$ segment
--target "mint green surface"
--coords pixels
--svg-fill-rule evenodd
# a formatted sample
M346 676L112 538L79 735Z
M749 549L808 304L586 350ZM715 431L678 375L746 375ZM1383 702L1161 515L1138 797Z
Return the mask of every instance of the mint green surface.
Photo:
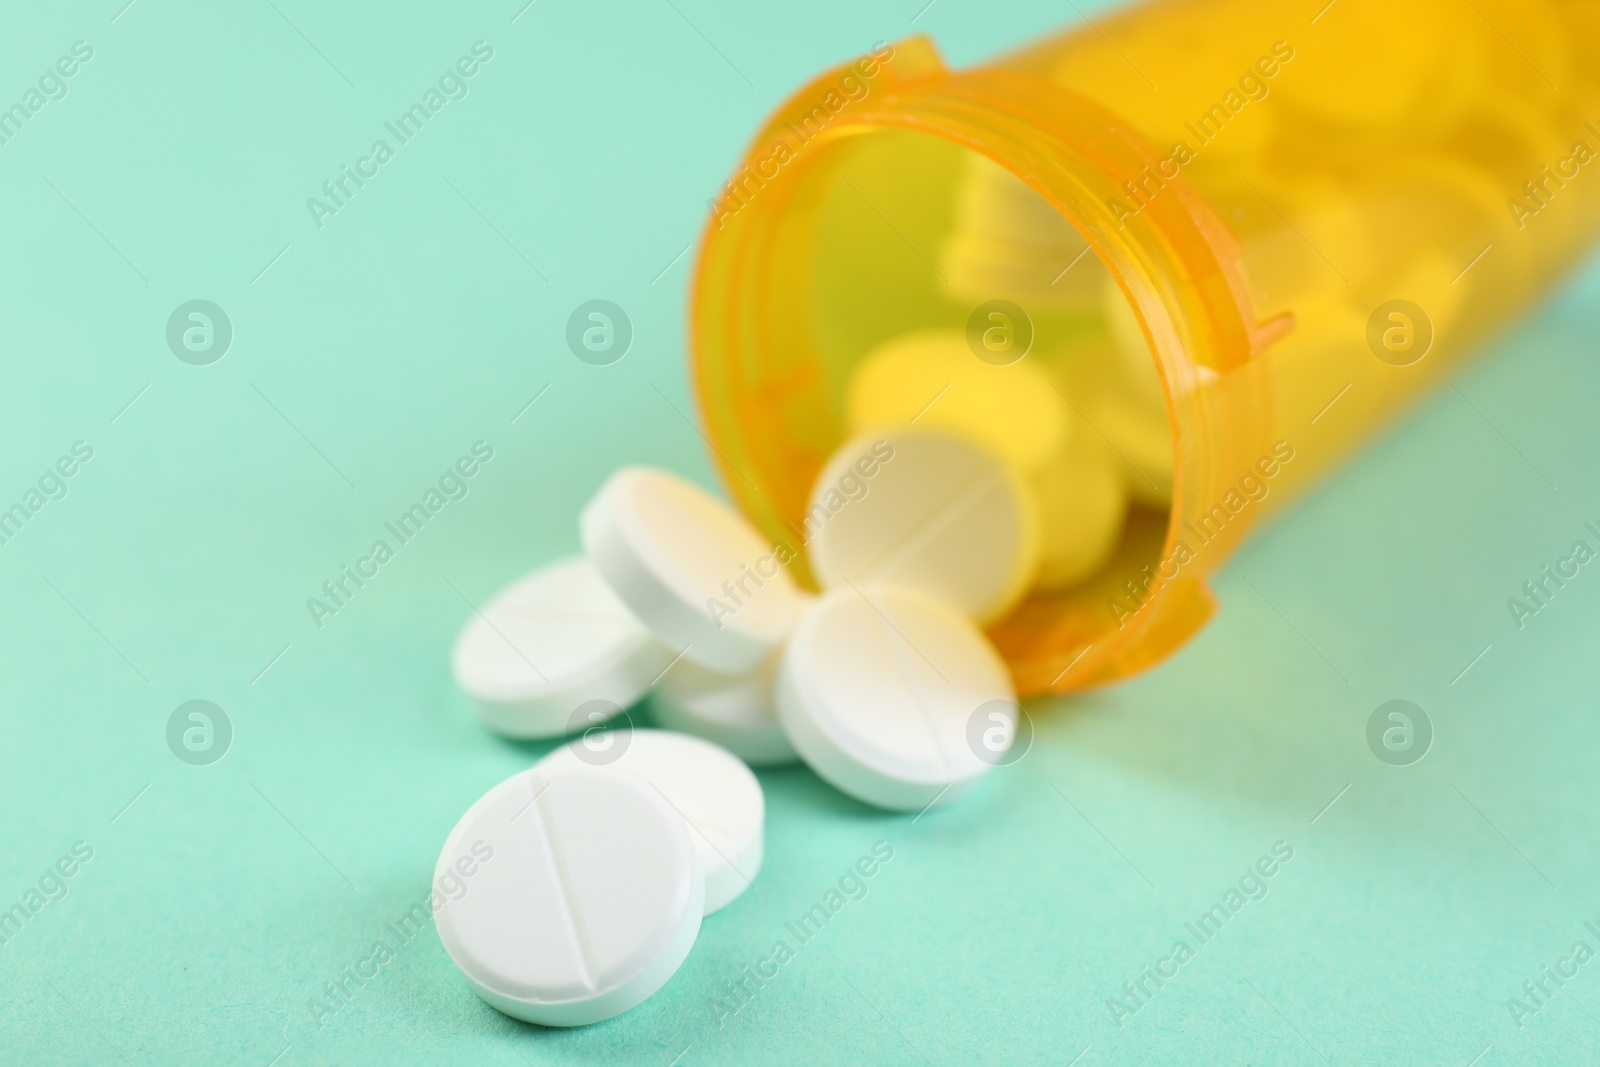
M477 1001L428 929L402 945L387 927L425 895L443 837L474 798L548 748L489 737L449 679L446 651L469 608L530 567L576 549L576 509L613 466L645 460L711 480L686 390L682 336L687 269L707 201L757 122L789 88L875 40L931 30L957 64L1021 43L1074 14L1047 4L905 6L533 3L367 6L248 0L236 5L110 0L12 10L0 42L0 103L18 99L78 39L95 54L0 152L6 220L0 291L7 354L0 403L0 507L17 500L80 439L94 455L0 552L0 908L21 900L77 841L94 853L0 950L0 1062L8 1064L1054 1064L1581 1063L1600 1055L1600 962L1589 962L1520 1027L1506 1003L1581 940L1600 952L1600 855L1595 836L1600 570L1589 566L1519 631L1505 601L1600 522L1594 347L1600 272L1591 270L1270 528L1217 577L1221 614L1181 655L1145 677L1077 700L1034 705L1035 748L958 806L915 819L865 809L798 768L762 774L769 805L766 864L752 892L707 921L687 964L660 994L618 1020L564 1033L520 1025ZM494 58L320 230L304 204L479 39ZM305 604L479 440L494 458L338 612L315 626ZM580 364L562 338L569 311L596 296L622 304L636 328L628 357L608 368ZM1392 768L1367 750L1367 716L1398 696L1425 707L1437 736L1420 764ZM221 304L236 330L225 359L192 367L166 348L168 313L197 297ZM192 698L224 707L235 735L220 763L191 767L167 749L167 717ZM894 856L808 944L785 929L881 840ZM1281 840L1294 855L1206 945L1185 930ZM1106 1003L1183 937L1194 954L1137 1012L1115 1021ZM395 953L336 1013L307 1006L382 938ZM794 954L735 1014L714 1004L782 938Z

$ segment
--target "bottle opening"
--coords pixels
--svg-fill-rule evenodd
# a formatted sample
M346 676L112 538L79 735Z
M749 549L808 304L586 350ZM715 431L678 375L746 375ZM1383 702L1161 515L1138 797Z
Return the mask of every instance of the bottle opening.
M836 447L861 433L910 425L956 433L1009 463L1030 491L1039 525L1040 560L1025 600L990 632L1013 665L1027 661L1031 689L1048 688L1143 607L1128 587L1147 590L1167 538L1174 481L1174 441L1160 377L1140 320L1094 248L1053 205L1009 169L952 139L911 130L877 126L819 139L786 182L748 189L751 206L762 196L787 203L764 205L744 266L755 313L739 316L740 359L700 383L709 423L732 422L724 441L730 488L769 531L804 551L812 480Z
M1065 217L1014 173L973 150L930 134L893 130L852 137L812 179L819 184L813 274L819 384L842 438L907 423L955 432L1008 461L1031 491L1040 528L1041 559L1024 605L998 628L1018 635L1044 626L1064 648L1089 646L1120 622L1111 605L1129 578L1157 561L1168 525L1175 454L1162 387L1139 321L1105 265Z
M949 71L927 38L910 38L824 73L776 109L715 205L695 275L692 349L702 414L726 484L748 516L800 550L811 483L835 446L874 420L959 427L1032 472L1049 550L1025 602L989 629L1023 694L1076 688L1129 675L1179 648L1215 610L1204 580L1269 515L1363 441L1570 265L1597 231L1595 189L1578 176L1593 153L1595 82L1574 58L1592 3L1532 5L1524 51L1484 21L1453 21L1420 68L1374 59L1373 42L1403 39L1406 14L1377 6L1287 37L1265 16L1243 35L1204 4L1162 6L1161 34L1149 34L1147 10L1129 9L971 70ZM1091 552L1083 473L1069 474L1094 439L1112 447L1128 500L1110 547Z

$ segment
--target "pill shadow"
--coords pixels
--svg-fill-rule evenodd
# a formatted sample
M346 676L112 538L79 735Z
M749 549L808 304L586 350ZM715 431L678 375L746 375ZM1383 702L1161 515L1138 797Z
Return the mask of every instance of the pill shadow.
M375 1010L399 1018L453 1019L452 1026L485 1035L487 1048L509 1041L542 1063L557 1055L561 1062L617 1063L618 1041L631 1048L640 1033L663 1032L674 1028L675 1016L684 1010L681 1001L668 995L679 982L681 972L645 1002L613 1018L575 1027L546 1026L506 1016L481 998L458 971L438 938L435 918L426 915L431 885L409 869L395 869L378 878L364 880L362 902L348 906L349 944L369 956L377 938L390 951L360 983L336 966L343 957L319 970L308 970L291 999L285 1036L295 1044L311 1044L316 1038L315 1016L306 1016L307 997L319 997L336 1010L328 1017L348 1025L342 1017L363 1010ZM317 979L344 980L345 1001L334 1001ZM471 897L470 878L459 895L453 895L444 908Z
M513 738L481 729L480 734L505 751L517 753L530 765L556 749L578 740L584 736L581 730L552 737L538 738ZM636 729L660 729L649 711L649 701L647 697L601 724L604 730L625 732Z
M1366 754L1348 724L1358 709L1343 693L1319 705L1287 711L1277 702L1242 700L1223 669L1212 672L1175 670L1165 676L1151 675L1106 689L1029 702L1037 733L1031 759L1055 764L1083 760L1116 765L1135 776L1193 790L1270 815L1303 798L1309 782L1348 782Z
M515 753L526 760L530 766L552 751L570 742L576 735L566 735L552 738L532 739L524 739L512 738L499 735L487 734L493 744L503 750Z
M842 821L857 822L882 822L885 818L897 815L858 800L838 790L801 762L781 767L759 768L757 773L767 797L769 812L776 806Z

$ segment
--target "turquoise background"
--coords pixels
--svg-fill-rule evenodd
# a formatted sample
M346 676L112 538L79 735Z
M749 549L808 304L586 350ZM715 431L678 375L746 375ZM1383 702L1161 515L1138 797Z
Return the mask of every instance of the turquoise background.
M909 4L714 5L698 0L377 5L96 0L12 10L0 42L0 100L15 100L78 39L95 55L0 153L6 220L0 291L7 350L0 402L0 503L15 501L78 439L94 456L0 553L0 908L18 900L78 840L94 855L0 952L0 1063L962 1064L1581 1063L1600 1055L1600 963L1592 962L1519 1028L1505 1002L1600 923L1600 856L1594 834L1599 570L1589 567L1519 632L1504 601L1600 520L1600 468L1594 463L1599 272L1591 267L1313 494L1256 537L1216 579L1222 611L1205 633L1158 671L1081 699L1034 706L1035 748L961 805L913 820L856 805L799 768L762 774L769 802L767 861L754 890L706 923L688 963L660 994L619 1019L566 1033L516 1024L473 997L429 929L317 1027L306 1004L426 892L440 842L473 799L549 746L508 743L481 730L447 674L447 650L472 601L576 545L575 512L609 469L642 460L711 480L703 444L686 420L683 307L689 260L707 202L756 124L787 91L828 64L923 28L961 65L1029 39L1077 15L1038 4ZM320 231L304 203L478 39L495 53L454 100ZM479 439L495 456L437 517L319 630L304 604ZM880 839L895 857L749 1004L719 1025L711 1001ZM1294 858L1138 1012L1116 1024L1106 1004L1280 839ZM602 369L574 360L562 340L568 313L594 296L621 303L636 328L628 357ZM1367 750L1367 716L1397 696L1424 706L1438 735L1420 764L1392 768ZM221 362L191 367L166 348L168 314L195 297L221 304L236 332ZM191 698L223 706L236 734L220 763L190 767L167 750L167 717Z

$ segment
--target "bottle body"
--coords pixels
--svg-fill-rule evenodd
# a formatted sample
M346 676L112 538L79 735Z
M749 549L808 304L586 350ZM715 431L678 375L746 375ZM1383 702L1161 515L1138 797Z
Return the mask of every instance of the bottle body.
M1438 0L1399 5L1340 0L1322 10L1255 0L1163 0L1100 19L971 71L948 72L927 41L913 38L830 72L797 93L756 137L749 157L715 203L696 272L691 343L702 413L733 497L774 538L802 550L809 479L846 434L851 375L875 344L913 329L967 326L990 287L1026 318L1032 360L1082 421L1117 441L1095 401L1100 351L1119 330L1143 344L1168 454L1128 460L1154 491L1130 513L1117 549L1096 575L1069 589L1041 589L990 631L1024 692L1071 689L1117 678L1163 658L1194 633L1214 609L1204 580L1260 519L1327 468L1551 284L1600 231L1600 76L1580 55L1596 42L1600 18L1582 3L1536 0L1463 12ZM973 204L972 156L997 164L1065 224L1059 237L1037 216L1012 211L1008 241L973 242L973 212L1005 213ZM1102 290L1129 313L1104 312ZM1495 23L1514 24L1514 44Z
M1393 4L1364 0L1288 5L1252 0L1165 1L1097 20L1101 34L1084 27L1007 58L997 66L1045 79L1112 110L1158 154L1156 162L1126 181L1112 209L1123 225L1169 191L1175 172L1203 197L1237 244L1239 267L1258 323L1292 315L1294 327L1257 355L1280 436L1294 441L1298 458L1284 474L1285 486L1303 485L1550 285L1600 233L1600 181L1589 181L1590 164L1600 159L1600 68L1589 58L1600 41L1600 10L1577 2L1484 3L1467 12L1445 0ZM1374 310L1393 300L1407 300L1426 316L1378 317L1379 331L1367 337ZM1314 424L1310 421L1348 385L1350 390Z

